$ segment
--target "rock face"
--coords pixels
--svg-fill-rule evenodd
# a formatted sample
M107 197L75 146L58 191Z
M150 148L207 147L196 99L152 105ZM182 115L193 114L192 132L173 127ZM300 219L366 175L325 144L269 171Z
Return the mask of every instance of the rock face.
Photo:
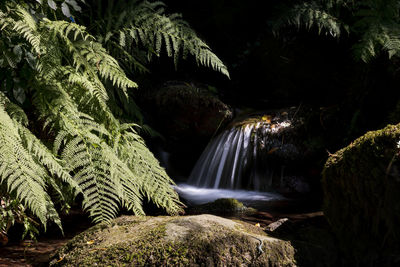
M296 266L294 255L295 251L289 242L269 237L259 228L245 223L241 223L211 215L197 215L199 216L175 217L139 217L129 216L121 217L113 221L111 225L101 224L89 229L72 239L54 255L50 265L57 266L188 266Z
M330 156L323 170L324 212L337 236L344 251L352 258L366 266L375 265L399 266L400 262L400 172L399 146L400 136L400 124L394 126L390 125L383 129L378 131L369 132L355 141L347 147Z
M190 83L180 82L169 82L151 96L149 100L153 103L155 110L153 111L155 119L157 117L157 125L165 135L178 140L184 139L203 138L210 138L218 129L218 128L228 122L232 117L232 113L229 107L222 102L207 89Z
M204 85L178 81L171 81L165 83L162 87L156 90L148 90L145 95L141 96L141 105L155 129L166 139L161 144L162 149L168 152L170 156L167 163L163 165L169 174L176 179L180 176L187 177L189 174L197 158L208 141L218 130L223 128L232 119L232 110L224 103ZM162 160L162 157L156 153L156 157Z

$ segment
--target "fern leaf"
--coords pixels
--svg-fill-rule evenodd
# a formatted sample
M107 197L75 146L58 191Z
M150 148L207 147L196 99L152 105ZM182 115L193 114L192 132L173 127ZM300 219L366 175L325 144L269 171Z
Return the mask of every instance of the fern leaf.
M104 43L113 55L116 48L110 45L110 42L117 43L120 48L125 48L130 47L134 44L139 45L140 42L148 51L148 60L150 60L153 54L159 56L164 48L168 56L174 59L175 66L177 66L180 56L189 54L193 56L199 64L209 67L229 77L229 73L225 65L197 35L184 19L178 14L165 15L165 4L159 1L154 2L131 0L127 2L121 1L110 2L106 5L97 9L96 18L93 22L98 26L96 30L101 37L105 28L107 33ZM129 43L126 43L127 39L123 36L129 36L133 39ZM110 21L116 22L110 25Z
M120 207L125 206L138 215L143 215L142 200L146 196L171 213L176 213L182 208L175 191L170 187L173 183L137 134L129 125L121 125L110 109L108 92L110 83L120 94L127 93L127 89L138 86L127 77L115 58L109 55L108 51L90 35L85 27L65 21L54 21L30 14L15 3L10 3L14 8L0 14L0 27L4 27L7 37L23 40L25 47L40 53L36 59L37 65L30 80L29 89L33 95L31 101L39 120L44 121L43 130L48 134L54 137L52 152L25 127L30 125L24 111L0 93L0 180L0 184L7 185L7 192L15 194L44 225L49 220L60 223L54 204L48 192L52 190L63 200L63 193L62 185L67 185L83 195L83 205L95 222L109 221L116 216ZM122 34L121 40L114 38L114 34L120 31L113 28L114 24L107 24L113 33L110 37L110 43L121 45L126 41L126 46L119 47L122 56L129 52L123 48L129 47L135 41L130 32L121 28ZM129 28L137 32L134 38L150 38L147 31ZM152 44L165 39L153 39ZM136 49L130 57L136 58ZM180 53L173 50L171 45L172 54ZM200 62L212 63L206 59ZM119 23L126 23L123 18ZM160 9L157 14L164 13Z
M8 193L15 194L18 199L39 219L45 228L49 219L55 222L62 229L58 215L50 198L46 191L46 185L45 181L50 178L43 166L39 165L40 157L35 159L24 144L24 140L22 140L18 129L18 123L10 118L4 109L4 107L0 107L0 139L2 140L0 143L0 184L7 184Z
M319 35L323 32L327 35L330 35L336 38L340 37L342 28L347 29L347 26L340 22L338 18L329 13L329 11L322 5L316 2L306 2L294 6L275 24L274 29L275 31L280 28L286 25L293 25L299 28L304 27L309 30L314 26L317 28Z

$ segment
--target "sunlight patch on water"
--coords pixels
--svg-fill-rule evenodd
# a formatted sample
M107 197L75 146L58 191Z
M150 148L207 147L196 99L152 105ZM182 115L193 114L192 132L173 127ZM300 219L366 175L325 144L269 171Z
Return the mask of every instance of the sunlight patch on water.
M240 190L219 189L207 188L201 188L190 185L184 184L179 184L174 187L180 196L188 201L191 205L197 205L206 203L214 201L221 198L234 198L242 202L251 201L249 202L258 201L262 202L269 201L284 200L285 198L277 193L267 192L263 192Z

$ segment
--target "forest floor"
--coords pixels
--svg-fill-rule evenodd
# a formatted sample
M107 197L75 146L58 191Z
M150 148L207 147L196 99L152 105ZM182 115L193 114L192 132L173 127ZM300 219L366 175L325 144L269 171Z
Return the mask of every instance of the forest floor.
M42 266L46 266L49 259L56 250L62 246L76 235L92 226L92 224L87 216L78 210L71 210L70 213L62 218L64 231L64 237L58 228L54 227L50 227L45 234L39 236L37 240L33 242L26 241L10 240L6 246L0 246L0 267L13 267ZM22 230L20 227L15 229L10 229L11 233L9 233L9 237L20 236Z
M44 235L39 237L36 242L25 242L11 241L5 246L0 248L0 267L10 266L14 267L41 266L47 266L47 262L54 252L77 234L92 226L89 220L85 215L78 212L63 219L64 225L65 236L62 236L58 231L49 231ZM260 211L250 215L245 215L228 218L241 220L253 224L260 224L260 227L264 228L269 224L282 218L287 218L291 221L295 222L304 221L315 218L323 217L322 211L306 212L300 210L286 209L285 208L281 209L275 206L275 208L268 211ZM284 204L275 203L282 206Z

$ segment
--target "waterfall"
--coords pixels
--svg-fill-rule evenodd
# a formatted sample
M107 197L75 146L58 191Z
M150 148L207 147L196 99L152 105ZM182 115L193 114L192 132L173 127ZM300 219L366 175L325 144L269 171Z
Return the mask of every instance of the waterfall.
M273 176L278 175L276 169L270 167L267 159L270 154L277 150L282 148L282 140L279 139L279 133L284 129L291 125L289 119L272 124L270 120L264 116L261 120L253 121L236 126L226 130L210 141L206 148L200 157L191 173L187 183L194 186L203 188L224 189L238 190L243 189L259 191L268 191L271 187Z

